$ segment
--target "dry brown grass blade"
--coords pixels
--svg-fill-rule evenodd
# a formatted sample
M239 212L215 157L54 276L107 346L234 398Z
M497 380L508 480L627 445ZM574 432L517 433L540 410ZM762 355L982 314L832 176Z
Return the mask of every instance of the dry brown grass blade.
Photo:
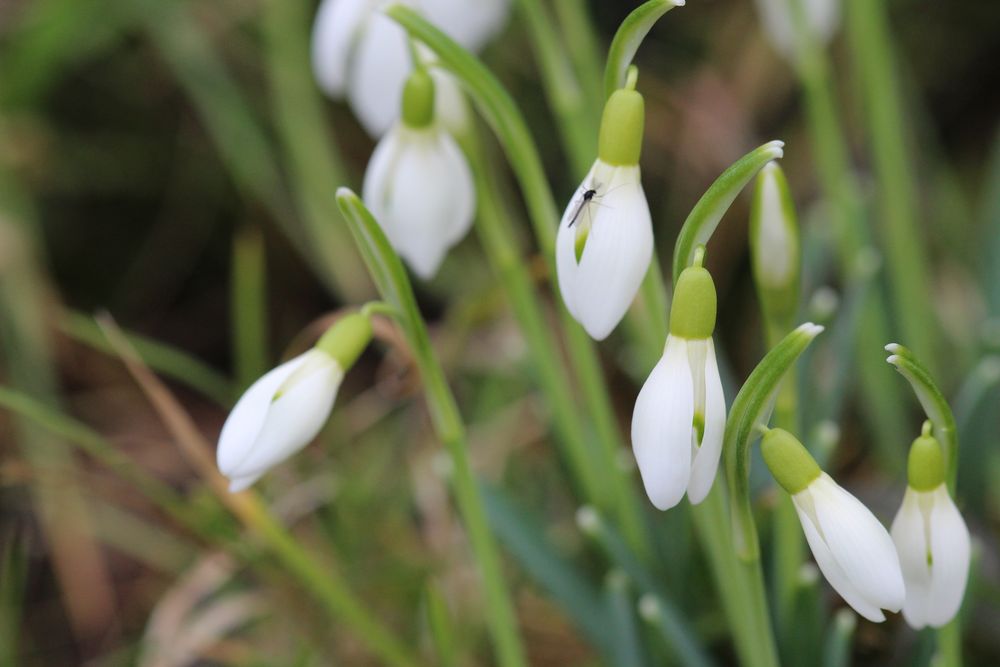
M115 352L121 359L171 434L182 456L208 485L219 500L247 525L254 526L264 511L256 495L251 491L230 494L227 480L217 469L210 443L199 430L188 413L165 384L146 365L109 313L101 313L95 318Z

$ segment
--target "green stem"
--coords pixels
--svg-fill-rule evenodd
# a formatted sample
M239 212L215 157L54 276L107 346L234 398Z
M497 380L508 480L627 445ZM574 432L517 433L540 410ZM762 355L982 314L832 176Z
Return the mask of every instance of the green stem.
M471 468L464 425L442 369L431 347L429 336L407 276L399 258L391 248L380 227L358 197L348 189L342 187L337 194L338 203L383 298L398 309L397 320L408 342L419 370L434 428L450 456L452 465L452 489L466 528L484 583L488 620L499 664L503 667L523 667L527 665L519 634L513 605L504 584L499 554Z
M398 22L415 38L427 45L438 57L438 65L450 71L460 80L499 139L521 189L540 250L546 262L554 291L559 292L555 262L555 237L559 214L539 155L525 121L510 95L483 64L411 9L397 4L387 10L387 15ZM610 398L593 342L560 302L558 312L566 337L568 355L582 389L588 414L593 421L595 433L599 443L600 468L611 476L625 476L617 463L618 454L624 447L624 442ZM634 494L626 483L615 481L625 492L615 494L624 531L634 548L648 555L648 542Z
M919 192L913 166L914 162L908 153L904 132L907 127L899 86L898 69L889 27L886 0L850 0L846 8L848 34L857 79L861 86L878 184L878 200L889 273L893 310L899 322L903 336L922 358L934 359L936 328L928 297L930 283L927 262L920 241L923 236L918 224Z
M738 558L732 540L726 508L725 491L718 481L703 502L691 508L695 530L708 558L717 590L732 634L740 664L744 667L775 667L779 665L770 618L770 613L764 596L763 577L759 558L744 561Z
M817 162L817 169L824 198L828 201L837 242L840 273L847 283L857 274L856 262L863 252L874 244L865 222L865 210L860 187L854 175L848 152L849 142L840 121L828 56L819 43L810 39L799 39L796 44L798 73L803 89L807 123ZM880 348L890 336L885 299L876 288L865 295L857 321L855 366L864 396L862 408L872 429L880 462L888 472L901 473L905 459L896 445L898 434L905 431L906 420L898 390L890 378L877 370L881 362ZM797 24L796 35L805 36L802 0L790 0L793 19Z
M346 182L345 173L324 117L324 103L313 79L309 53L309 25L312 18L310 3L299 0L268 0L262 3L261 18L264 38L264 49L276 134L288 164L290 186L297 203L309 242L307 249L316 271L348 301L361 301L373 293L372 286L343 224L332 193L333 185Z
M570 377L560 359L559 343L546 321L527 263L523 260L511 229L507 226L512 217L498 188L497 177L474 131L461 138L462 145L470 161L476 185L477 199L476 227L485 253L507 295L528 346L532 366L551 409L557 436L574 481L587 501L607 510L608 487L596 457L589 451L585 423L574 401Z
M518 6L523 17L540 67L544 90L557 121L557 125L575 177L582 178L589 170L596 154L600 107L588 107L586 98L565 50L561 46L561 37L556 30L546 9L539 0L518 0Z
M554 0L554 6L564 44L573 63L577 78L586 97L586 108L598 110L605 100L602 82L603 65L598 54L602 52L586 0Z

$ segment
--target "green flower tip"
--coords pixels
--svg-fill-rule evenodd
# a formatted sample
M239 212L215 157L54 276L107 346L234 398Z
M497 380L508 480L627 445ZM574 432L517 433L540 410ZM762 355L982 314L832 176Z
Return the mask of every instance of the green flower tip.
M340 318L326 331L316 344L316 348L328 354L340 365L341 369L345 371L353 365L367 346L373 336L371 321L367 315L357 312Z
M598 155L603 162L615 166L633 166L638 164L641 152L644 127L644 100L641 94L634 89L624 88L615 91L609 98L604 108L600 129Z
M932 423L928 420L924 422L921 436L914 440L909 453L908 462L908 482L910 487L917 491L925 492L933 490L942 484L945 479L945 465L943 449L938 441L931 433Z
M797 438L784 429L768 429L761 442L761 450L764 460L775 479L789 494L794 495L806 489L822 472L817 463Z
M678 280L670 313L670 334L687 339L706 339L711 337L715 326L717 310L717 294L711 274L700 263L700 258L696 250L696 265L686 268L681 274Z
M410 128L417 129L429 126L434 121L435 89L433 79L425 68L420 67L414 70L405 83L402 99L402 121Z

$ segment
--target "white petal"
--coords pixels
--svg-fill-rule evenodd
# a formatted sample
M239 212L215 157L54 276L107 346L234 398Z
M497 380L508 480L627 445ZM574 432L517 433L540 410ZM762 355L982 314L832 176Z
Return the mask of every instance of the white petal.
M898 557L892 540L885 528L871 512L856 498L834 482L828 475L824 474L810 485L819 528L832 554L852 583L870 603L884 609L900 611L905 599L905 589Z
M460 136L469 130L471 122L469 105L464 92L454 77L448 72L438 69L431 69L431 75L435 84L435 118L438 123L453 136Z
M420 5L430 21L468 50L477 51L505 25L510 0L421 0Z
M348 84L348 97L353 110L369 134L374 137L382 136L399 116L403 87L412 66L405 33L401 27L382 13L374 13L369 19L352 55Z
M372 11L372 3L368 0L322 0L317 12L313 27L312 38L312 62L315 76L320 87L329 95L336 98L342 97L346 89L350 54L360 30L367 16Z
M886 619L878 606L868 601L864 595L857 588L837 561L820 532L815 517L814 504L811 492L809 488L792 496L794 504L809 545L820 571L838 594L860 615L873 622L881 622Z
M958 612L964 596L970 564L970 538L968 529L960 513L948 494L947 487L943 484L933 492L933 503L929 520L932 561L930 602L927 609L927 624L933 627L941 627L950 621Z
M707 351L704 370L705 394L705 428L701 445L693 461L690 481L688 485L688 498L692 504L698 504L708 495L715 479L721 454L726 417L726 406L714 346L712 339L707 339Z
M686 341L668 335L664 356L654 368L637 397L631 427L632 445L646 492L654 506L663 511L679 503L687 488L691 469L691 440L693 409L693 388L687 358Z
M429 279L435 275L447 251L465 236L472 224L475 206L475 192L471 172L463 154L451 137L441 130L434 128L415 130L398 125L379 144L366 172L364 198L385 231L391 244L420 278Z
M906 597L903 609L903 615L908 624L915 629L926 627L931 583L931 570L927 559L928 545L925 531L926 527L924 517L920 509L920 494L907 486L902 504L891 526L891 535L897 550L906 588Z
M564 212L558 228L556 243L556 253L557 275L560 290L565 306L572 316L579 321L576 292L578 281L579 266L576 259L575 252L576 224L573 220L586 192L594 181L594 174L600 161L597 161L570 200ZM570 226L570 222L574 222L574 226Z
M303 374L264 407L264 418L256 438L234 466L223 472L231 478L235 487L249 478L258 477L275 465L283 461L307 445L319 432L326 420L334 402L343 374L339 365L325 353L314 348L298 358L302 360L293 370L294 375ZM275 390L284 389L282 383Z
M245 457L260 433L275 392L296 369L306 361L304 354L291 359L268 372L251 385L239 399L227 418L220 434L217 452L217 463L220 470L225 476L231 476Z
M652 258L653 238L651 217L639 177L639 167L610 167L598 161L592 173L593 180L588 184L598 192L585 207L574 224L586 224L580 217L591 216L589 234L576 271L572 273L575 316L594 340L603 340L618 324L630 306L645 276ZM572 201L565 228L575 237L576 230L568 226L575 210ZM570 260L575 262L575 249Z

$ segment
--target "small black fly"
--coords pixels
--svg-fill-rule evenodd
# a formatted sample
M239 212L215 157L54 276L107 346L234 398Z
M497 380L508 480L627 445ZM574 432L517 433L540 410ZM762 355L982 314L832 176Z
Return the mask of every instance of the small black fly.
M590 204L597 193L597 189L588 189L583 194L582 199L567 227L572 227L584 209L586 207Z

